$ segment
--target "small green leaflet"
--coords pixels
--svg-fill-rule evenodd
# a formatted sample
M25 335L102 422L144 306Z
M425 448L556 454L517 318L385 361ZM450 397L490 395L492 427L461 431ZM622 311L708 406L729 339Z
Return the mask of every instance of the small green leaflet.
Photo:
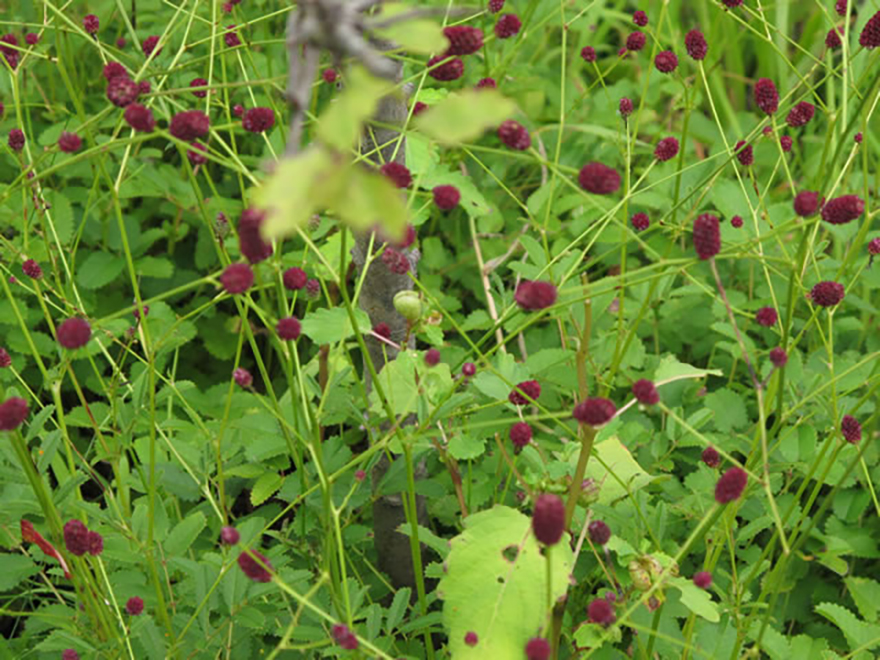
M680 590L681 594L681 602L695 614L711 622L716 623L720 621L720 617L716 603L712 600L710 592L698 587L688 580L680 577L669 579L670 585Z
M442 28L436 23L426 19L417 18L372 30L376 35L391 42L407 51L414 53L429 54L438 53L446 50L449 46L448 39L444 36ZM379 20L389 18L411 10L411 7L401 3L383 4Z
M479 90L467 90L451 95L419 114L414 123L421 132L444 144L457 144L474 140L480 137L485 130L497 126L510 117L516 110L515 104L495 90L483 89Z
M353 148L361 135L363 122L375 113L379 100L393 90L388 82L369 74L361 67L353 67L347 72L345 90L331 103L330 108L323 113L317 123L317 136L324 145L345 152Z

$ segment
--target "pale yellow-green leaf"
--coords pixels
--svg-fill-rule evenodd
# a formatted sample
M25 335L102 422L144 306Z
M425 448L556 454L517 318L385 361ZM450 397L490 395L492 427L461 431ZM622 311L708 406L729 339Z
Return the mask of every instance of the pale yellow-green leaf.
M622 444L617 437L613 436L599 443L594 446L594 457L589 461L585 476L592 479L599 487L598 501L603 504L609 504L643 487L652 481L653 477L644 471L634 459L628 448ZM577 459L576 452L571 459L573 464Z
M401 47L408 52L426 54L440 53L449 47L449 43L440 26L432 21L424 19L417 19L394 24L388 27L375 30L376 35L388 40Z
M278 164L273 174L258 188L254 191L253 199L256 206L267 211L268 215L263 228L264 234L268 239L291 233L307 222L309 217L319 208L322 195L319 191L333 186L335 178L341 175L339 169L333 165L332 157L323 149L313 147L292 158L283 159Z
M374 171L356 165L346 169L346 183L333 203L332 207L342 221L354 230L364 230L379 225L387 235L395 239L401 238L407 222L407 209L401 192L384 176Z
M457 94L451 94L415 117L415 126L425 134L445 144L455 144L469 141L479 138L485 130L496 127L511 116L516 109L515 104L496 90L484 89L463 91Z
M354 67L346 74L346 88L331 103L330 108L323 113L317 123L317 136L322 143L341 151L347 151L354 147L361 135L363 122L375 113L379 99L391 92L392 87L388 82L371 75L361 67Z

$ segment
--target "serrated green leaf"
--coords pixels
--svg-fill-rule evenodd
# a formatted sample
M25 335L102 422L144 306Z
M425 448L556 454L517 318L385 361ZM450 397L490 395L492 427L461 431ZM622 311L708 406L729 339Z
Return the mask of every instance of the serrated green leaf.
M410 587L404 587L396 592L393 600L387 612L386 617L385 629L390 635L403 619L409 603L411 591Z
M861 621L845 607L832 603L823 603L815 607L816 612L830 621L841 630L846 638L851 650L860 649L869 650L880 645L880 626Z
M125 262L122 258L106 252L94 251L89 253L83 262L76 265L76 278L79 285L87 289L98 289L111 283L121 274L125 266Z
M2 563L3 569L0 573L0 591L7 591L15 587L21 582L39 571L39 569L31 558L25 555L4 553L2 556Z
M728 432L745 427L748 423L747 411L742 396L726 388L722 388L705 396L705 406L715 413L714 422L716 427L719 431Z
M319 345L332 344L354 336L354 332L348 312L342 307L335 307L331 308L322 308L312 311L302 320L301 327L302 333ZM371 324L368 315L360 309L356 309L355 314L360 332L367 333L371 331Z
M483 454L485 450L485 439L475 438L464 433L457 433L449 439L448 448L449 453L457 460L468 460L477 458Z
M716 623L720 621L720 615L718 611L716 603L711 598L710 592L696 586L689 580L679 577L669 579L669 583L681 591L681 602L695 614L711 622Z
M536 540L530 532L531 520L521 512L504 506L496 506L489 510L470 515L465 521L465 531L451 541L452 548L447 559L447 572L438 586L438 592L444 600L443 621L448 634L451 655L458 660L473 658L519 658L526 643L547 621L547 595L548 591L546 561ZM567 537L551 548L548 556L552 564L551 598L553 602L567 591L573 556ZM467 646L463 640L468 630L478 634L479 644L475 647Z
M257 480L251 490L250 501L253 506L258 506L262 504L279 490L283 484L284 478L276 472L266 472Z
M481 89L479 90L466 90L449 96L418 115L415 120L416 127L423 133L444 144L450 145L471 141L478 138L488 129L497 126L510 117L516 110L515 104L496 90Z
M206 525L206 520L204 514L200 512L195 512L176 525L169 534L163 545L166 554L171 556L183 554L190 547Z
M877 622L878 616L878 606L880 606L880 584L875 579L860 577L848 577L844 580L859 611L864 618L870 622Z

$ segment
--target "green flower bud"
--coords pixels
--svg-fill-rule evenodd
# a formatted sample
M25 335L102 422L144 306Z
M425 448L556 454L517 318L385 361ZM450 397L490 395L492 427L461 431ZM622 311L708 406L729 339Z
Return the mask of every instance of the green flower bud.
M410 290L404 290L397 293L393 300L394 305L397 312L411 323L418 321L422 313L422 303L417 292Z

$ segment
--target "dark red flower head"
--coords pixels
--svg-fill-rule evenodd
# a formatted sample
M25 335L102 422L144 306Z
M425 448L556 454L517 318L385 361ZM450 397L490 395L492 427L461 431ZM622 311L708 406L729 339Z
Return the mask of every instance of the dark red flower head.
M159 42L160 37L157 35L153 35L146 38L142 43L142 50L145 56L148 57L151 55L156 48ZM161 52L161 48L156 52L156 57Z
M432 192L435 205L443 211L450 211L455 208L459 204L461 197L459 190L455 186L449 185L441 185L433 188Z
M618 172L614 169L602 163L596 162L590 162L582 167L579 173L578 180L582 188L593 194L602 195L612 194L620 188L621 182L621 178Z
M106 64L103 69L103 76L108 82L116 77L130 77L124 66L120 63L115 61L111 61Z
M385 339L390 340L391 338L391 330L387 323L381 322L372 327L372 332L377 335Z
M224 35L224 42L228 48L234 48L241 45L241 41L238 35L235 30L235 25L227 25L227 31ZM325 75L327 71L332 71L332 69L327 69L329 70L325 70ZM326 74L325 77L326 80Z
M815 215L821 204L820 196L818 192L810 191L801 191L796 196L793 203L795 213L799 216L806 218Z
M777 368L781 368L787 363L788 357L786 352L783 348L779 347L775 347L770 351L769 356L772 364Z
M648 22L648 17L646 13L641 10L636 10L633 15L633 21L637 26L642 27L647 26Z
M194 166L202 165L208 162L204 153L207 152L207 147L203 144L197 141L194 141L191 146L192 148L187 151L187 157L190 163Z
M261 228L265 218L264 213L255 209L245 209L242 214L238 228L240 252L253 264L259 263L270 257L273 253L272 244L262 239Z
M441 355L440 351L436 348L431 348L426 351L424 358L425 362L429 367L433 367L437 365L441 359Z
M826 47L833 50L841 47L842 45L841 37L844 33L843 29L839 26L830 29L826 36L825 41Z
M685 43L686 49L690 57L695 60L703 60L706 56L708 49L708 45L702 32L697 29L692 29L687 34L685 38Z
M721 0L727 9L732 9L737 7L743 4L743 0Z
M815 106L806 101L802 101L795 105L790 111L786 119L789 126L794 127L801 127L807 124L813 117L815 113Z
M634 52L637 52L643 49L646 43L646 36L641 31L635 31L628 35L626 42L626 50Z
M93 35L97 33L99 29L100 25L98 17L92 14L89 14L83 18L83 26L85 30L88 34Z
M640 403L646 405L656 405L659 401L659 394L653 382L646 379L640 379L635 382L632 387L633 394Z
M43 275L43 271L37 262L32 259L27 259L22 265L22 270L24 274L33 279L41 279Z
M483 46L483 31L478 28L462 25L448 26L443 30L444 34L449 41L450 45L445 54L448 56L463 56L472 54L480 50Z
M266 583L271 581L271 573L274 569L268 559L256 550L245 550L238 557L238 565L247 577L256 582Z
M284 272L283 277L283 283L286 288L293 291L300 290L305 286L307 279L307 275L303 269L296 267L291 267Z
M12 360L9 354L5 348L0 347L0 368L7 368L11 366Z
M150 109L138 103L132 103L125 108L124 118L131 128L138 132L153 132L155 125L155 120Z
M65 649L62 653L61 660L80 660L80 656L76 650L72 649Z
M353 650L357 649L359 644L356 635L346 626L342 624L335 624L332 628L332 635L337 644L343 649L348 650Z
M240 118L244 115L244 107L240 104L235 104L232 109L232 113L234 117Z
M254 279L254 274L249 264L237 263L226 267L220 278L221 284L226 292L233 295L244 293L253 285Z
M137 84L127 77L123 76L116 76L108 81L106 93L109 100L117 107L125 107L136 101L139 95L139 89Z
M712 582L712 575L707 571L700 571L693 576L693 581L694 585L702 589L707 589L711 586Z
M654 154L658 161L663 162L670 160L678 154L679 150L679 141L674 137L669 136L660 140L656 146Z
M531 427L526 422L517 422L510 427L509 436L515 448L520 449L526 446L531 442L533 435Z
M25 36L25 41L28 45L33 46L37 44L40 39L39 35L35 33L27 33Z
M848 223L858 218L864 213L865 207L864 201L859 197L855 195L844 195L830 200L823 206L821 214L823 219L827 222L838 225Z
M412 111L412 115L415 116L419 115L422 112L428 109L429 106L423 102L417 101L414 105Z
M89 546L88 535L89 533L86 525L79 520L74 519L67 522L64 526L63 533L66 550L76 556L83 556L88 550Z
M93 531L89 531L87 536L88 550L89 554L93 556L98 556L103 552L104 546L103 537L97 532Z
M619 106L619 114L625 119L632 114L634 108L632 100L626 97L620 99Z
M462 365L462 375L466 377L473 377L476 373L476 365L471 362L467 362Z
M384 164L380 167L380 172L384 175L397 187L403 189L408 188L412 182L412 177L408 168L404 164L392 161Z
M774 114L778 109L779 96L775 85L772 80L765 78L761 78L756 83L754 87L754 95L757 106L768 115Z
M529 640L526 645L525 650L527 660L549 660L552 649L549 642L545 638L539 637L534 637Z
M532 519L532 528L537 540L546 545L554 545L560 541L563 535L565 526L565 506L562 500L557 494L543 493L536 499Z
M553 305L557 299L557 291L556 286L549 282L525 280L521 280L515 292L515 301L520 308L526 311L532 311L544 309Z
M841 16L846 16L847 10L848 0L836 0L835 7L836 12Z
M613 402L607 399L599 397L594 397L585 399L574 407L573 415L576 420L581 423L596 427L604 425L612 419L616 413L616 407Z
M202 78L194 78L190 84L190 88L203 87L208 86L208 81ZM198 98L205 98L207 95L207 90L196 90L191 93Z
M169 131L172 136L184 141L189 142L207 135L210 127L210 119L205 113L197 110L179 112L173 116L169 126Z
M300 336L301 330L301 325L299 321L296 317L287 317L279 320L276 326L276 331L280 339L287 341L292 340L296 340Z
M488 8L491 13L496 13L500 12L503 8L506 0L489 0Z
M520 30L521 26L521 22L516 14L508 13L499 17L499 18L494 28L495 34L498 39L506 39L516 35Z
M539 398L541 391L541 385L535 380L520 382L510 393L508 398L511 403L515 405L526 405L530 403L528 397L535 401Z
M779 140L780 145L783 151L787 153L791 151L793 144L793 139L787 135L782 135Z
M597 598L590 602L588 606L588 617L590 622L604 626L612 625L617 619L612 606L605 598Z
M711 446L707 446L701 454L701 458L705 465L713 469L720 464L721 457L717 450Z
M776 324L778 317L777 311L772 307L766 306L759 309L756 314L756 320L759 325L766 327L771 327Z
M245 114L242 121L242 126L246 131L254 133L262 133L274 127L275 119L274 113L271 108L263 107L256 107L248 110Z
M237 529L231 526L222 526L220 536L221 542L226 545L236 545L240 539L240 534Z
M127 43L126 39L123 37L118 37L116 41L116 45L118 49L124 49Z
M581 56L584 61L588 63L595 62L597 57L596 52L594 48L590 46L585 46L581 51Z
M9 130L8 139L8 145L11 150L18 152L22 150L25 144L25 137L23 131L17 128Z
M716 215L706 213L699 215L694 222L693 235L694 247L700 259L705 260L709 259L717 255L721 248L719 221Z
M252 386L253 380L252 374L248 370L238 366L233 373L233 378L238 385L243 388L248 388Z
M658 71L662 73L671 73L678 67L678 57L671 51L661 51L655 58L655 65Z
M497 83L494 78L487 77L479 80L475 86L476 89L497 89Z
M19 427L27 417L29 410L27 402L23 399L18 397L12 397L0 404L0 431L12 431Z
M842 418L841 425L841 432L844 437L849 443L856 444L861 440L862 432L861 425L856 418L850 415L846 415Z
M428 72L430 76L436 80L443 82L453 81L461 78L464 72L464 62L459 58L448 59L445 55L433 56L428 60L427 66L432 69ZM445 60L447 61L439 66L434 66Z
M868 251L871 256L877 256L880 252L880 238L874 238L869 242L868 247Z
M507 120L498 127L498 135L501 141L511 149L523 151L529 148L531 144L531 138L526 128L514 120Z
M611 536L611 531L608 525L603 520L594 520L589 523L587 531L592 542L603 547L608 542Z
M747 473L739 467L730 467L722 476L716 484L715 493L716 502L720 504L725 504L737 499L741 496L745 488L747 481Z
M870 50L880 46L880 11L877 11L868 21L865 25L859 37L859 44L863 47Z
M831 307L836 305L844 299L845 295L845 291L843 285L832 281L823 281L818 283L812 288L810 296L813 302L818 305L824 307Z
M640 212L632 215L631 221L633 228L637 231L642 231L646 229L650 226L650 220L648 215L644 212Z
M144 607L144 603L143 599L137 596L132 596L134 597L129 598L126 604L125 608L127 613L132 616L137 616L142 614Z
M68 349L76 349L86 345L91 337L91 329L89 323L84 319L76 317L67 319L57 327L56 332L58 341L61 346Z
M735 228L739 228L743 226L743 220L741 216L737 215L736 215L731 218L731 226Z
M734 150L737 158L742 165L747 167L752 165L754 162L753 147L742 140L737 142Z
M472 631L468 631L465 635L464 640L465 644L470 647L476 646L478 642L478 636L476 632Z

